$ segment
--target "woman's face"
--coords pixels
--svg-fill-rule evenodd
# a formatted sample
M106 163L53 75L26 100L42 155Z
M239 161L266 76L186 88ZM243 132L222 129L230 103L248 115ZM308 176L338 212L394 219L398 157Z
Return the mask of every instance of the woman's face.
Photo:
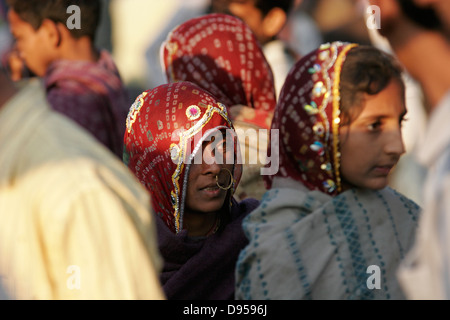
M353 186L377 190L386 187L388 183L388 176L392 169L397 163L400 157L405 151L401 130L401 124L406 113L402 88L398 81L391 81L388 86L376 95L365 95L365 101L362 112L350 125L342 126L340 130L341 154L341 173L344 189Z
M210 140L203 142L202 149L202 157L201 161L195 161L190 166L187 188L186 208L186 212L198 212L207 213L218 212L222 207L226 198L228 191L220 188L217 184L216 176L219 184L225 188L229 186L232 181L232 177L229 173L233 174L234 164L234 146L227 145L227 139L222 133L213 135ZM226 134L230 134L228 130Z
M21 19L15 11L9 10L8 17L12 34L15 39L17 48L20 58L24 60L26 66L38 76L44 76L47 69L53 58L52 40L47 27L43 25L37 30L34 29L31 24Z

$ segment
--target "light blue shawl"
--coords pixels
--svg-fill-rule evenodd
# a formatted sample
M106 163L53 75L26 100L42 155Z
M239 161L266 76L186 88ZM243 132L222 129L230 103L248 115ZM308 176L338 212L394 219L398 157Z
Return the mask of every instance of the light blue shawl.
M240 255L236 271L236 299L405 299L404 295L397 280L397 270L400 263L413 244L420 209L415 203L388 187L380 191L362 190L358 189L348 190L333 198L319 191L310 191L298 182L288 179L278 178L277 184L265 194L259 207L248 216L243 223L244 231L250 242Z

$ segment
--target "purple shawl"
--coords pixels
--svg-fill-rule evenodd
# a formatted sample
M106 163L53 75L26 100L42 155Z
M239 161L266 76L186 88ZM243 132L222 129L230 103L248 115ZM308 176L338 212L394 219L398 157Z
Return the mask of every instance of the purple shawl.
M233 203L231 211L231 222L224 227L222 231L205 238L198 240L189 239L185 230L175 234L169 230L165 223L158 217L157 221L159 248L164 260L164 267L160 277L167 299L172 300L234 300L235 280L235 268L240 251L249 243L242 229L242 219L259 205L259 201L252 199L246 199L238 203L233 199Z
M109 53L102 50L98 62L60 60L52 63L46 73L44 78L49 104L56 110L67 116L86 129L111 151L122 159L123 149L123 139L127 114L129 109L126 92L118 71Z

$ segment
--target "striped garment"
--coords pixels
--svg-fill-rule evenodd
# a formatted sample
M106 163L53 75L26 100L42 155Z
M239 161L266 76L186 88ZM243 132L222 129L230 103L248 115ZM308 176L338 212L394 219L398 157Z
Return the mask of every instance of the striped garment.
M309 191L297 182L290 180L288 185L279 182L287 179L277 178L278 185L265 194L259 207L244 220L243 227L250 244L241 252L237 265L236 276L236 299L405 299L404 295L398 283L396 274L399 264L412 245L417 224L419 208L416 204L388 187L380 191L375 191L352 189L333 197L319 191Z
M110 54L102 49L98 62L62 60L55 61L49 67L45 75L44 80L48 100L53 109L63 114L77 123L89 132L116 155L121 159L123 154L123 138L125 131L125 123L129 107L126 91L118 70Z

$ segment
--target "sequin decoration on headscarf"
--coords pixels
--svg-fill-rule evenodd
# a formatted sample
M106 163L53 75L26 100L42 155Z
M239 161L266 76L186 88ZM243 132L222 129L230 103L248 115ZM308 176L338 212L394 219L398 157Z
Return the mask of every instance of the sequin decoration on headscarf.
M190 81L198 85L212 94L230 108L229 112L231 119L235 118L234 106L247 106L244 122L252 123L269 130L276 102L276 96L272 71L255 36L248 26L238 18L223 14L209 14L189 20L173 30L161 48L161 62L169 82L180 81Z
M201 150L202 142L217 130L226 130L234 135L234 129L228 117L226 107L207 92L190 82L177 82L177 83L162 85L139 95L130 109L126 124L124 161L139 180L151 193L153 209L172 231L178 233L183 227L184 198L188 181L189 167L193 160L197 150ZM230 189L232 195L239 182L242 171L236 140L235 147L234 186Z
M305 56L296 63L288 75L282 90L273 121L272 129L279 129L279 170L275 176L288 177L301 182L311 190L319 190L330 195L336 195L341 192L339 138L340 112L340 78L341 70L347 54L356 44L334 42L321 45L318 49ZM265 176L266 186L271 187L273 176Z

